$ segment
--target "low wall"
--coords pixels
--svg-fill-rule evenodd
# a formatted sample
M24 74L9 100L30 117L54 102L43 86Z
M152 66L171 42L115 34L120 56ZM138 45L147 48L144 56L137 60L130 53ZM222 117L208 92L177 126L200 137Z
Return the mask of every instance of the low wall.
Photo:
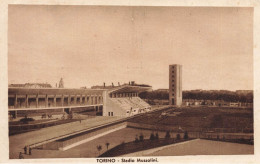
M64 151L82 144L90 141L108 134L116 131L127 127L127 125L124 121L123 123L121 123L106 127L95 130L93 130L80 134L72 136L53 142L53 144L56 144L56 142L59 142L58 146L59 146L58 150L62 150Z
M254 137L253 138L253 133L202 133L201 136L201 138L217 139L219 138L220 139L224 139L222 138L229 139L253 139Z
M61 143L56 141L49 143L39 146L38 148L48 150L58 150L60 146Z
M148 124L138 123L131 122L127 122L127 127L133 128L144 129L150 130L161 131L173 131L178 130L178 127L168 126L161 126Z

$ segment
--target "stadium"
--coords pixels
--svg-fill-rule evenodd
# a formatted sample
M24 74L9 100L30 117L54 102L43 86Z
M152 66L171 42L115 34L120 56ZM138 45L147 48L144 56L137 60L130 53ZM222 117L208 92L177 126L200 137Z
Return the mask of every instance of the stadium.
M84 87L79 89L61 88L51 88L46 85L36 86L27 84L28 88L21 85L10 85L8 89L9 140L9 159L15 159L20 158L21 153L27 158L62 158L101 157L130 156L142 156L142 153L147 153L151 155L157 155L156 153L160 148L159 155L178 155L179 152L171 153L175 146L181 150L185 148L181 155L196 155L213 154L217 155L232 154L254 154L253 118L252 116L253 109L249 107L215 106L186 106L182 104L182 66L175 64L169 66L169 104L163 105L153 105L149 104L142 98L141 94L152 91L152 87L144 84L137 84L133 81L125 84L116 86L112 85L94 86L89 89ZM199 152L187 150L191 146L184 147L190 144L196 146L201 144L205 144L205 150ZM222 145L215 149L211 146L213 142L231 146L226 152L221 151ZM245 145L243 151L237 151L239 146L241 143ZM102 149L102 143L106 145L107 149ZM163 147L170 147L169 151Z
M107 116L120 116L124 117L146 112L151 110L151 106L137 96L141 92L146 91L151 89L151 87L147 87L130 84L131 85L117 86L107 89L104 86L103 89L76 89L54 88L16 88L14 87L8 88L8 99L9 115L9 119L18 119L26 116L33 117L37 119L42 118L43 115L48 114L52 114L52 117L60 118L73 112L78 113L80 112L88 115Z

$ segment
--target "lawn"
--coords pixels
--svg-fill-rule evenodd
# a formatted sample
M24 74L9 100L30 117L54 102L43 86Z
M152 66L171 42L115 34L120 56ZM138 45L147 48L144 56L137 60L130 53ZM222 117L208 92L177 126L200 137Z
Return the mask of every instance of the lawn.
M175 126L180 127L184 129L201 129L201 128L205 130L210 129L219 128L226 132L240 132L253 133L253 109L245 109L237 108L239 109L232 108L214 107L216 108L208 107L199 107L193 108L187 107L185 108L173 108L146 114L139 117L134 118L128 121L131 122L140 123L160 126ZM173 114L176 113L176 115Z
M176 140L175 138L171 138L165 139L167 138L160 138L162 139L157 139L153 140L147 139L142 141L134 142L136 141L125 143L123 143L102 154L98 157L114 157L118 156L135 152L146 150L158 147L182 142L187 141L192 139L180 139Z

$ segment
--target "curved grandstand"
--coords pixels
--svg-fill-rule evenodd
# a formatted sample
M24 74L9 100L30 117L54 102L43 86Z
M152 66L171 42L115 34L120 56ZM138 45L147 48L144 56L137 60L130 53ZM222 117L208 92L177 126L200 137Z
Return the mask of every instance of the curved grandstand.
M104 95L104 100L103 115L106 116L131 116L137 114L146 112L151 110L151 106L140 98L138 96L140 92L143 92L151 89L151 87L135 86L124 86L106 91Z

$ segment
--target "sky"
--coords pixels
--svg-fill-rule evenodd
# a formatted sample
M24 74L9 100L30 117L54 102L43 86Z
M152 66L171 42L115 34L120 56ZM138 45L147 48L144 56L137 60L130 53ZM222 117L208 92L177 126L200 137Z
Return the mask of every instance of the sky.
M61 77L64 79L64 85L69 88L90 87L94 85L103 85L103 81L108 85L133 81L139 83L152 85L153 89L169 88L169 64L182 64L182 75L183 90L199 89L212 90L226 89L231 90L242 90L253 89L253 8L203 7L140 7L106 6L55 6L41 5L37 6L29 5L9 5L8 14L8 83L49 83L53 86L58 83Z

